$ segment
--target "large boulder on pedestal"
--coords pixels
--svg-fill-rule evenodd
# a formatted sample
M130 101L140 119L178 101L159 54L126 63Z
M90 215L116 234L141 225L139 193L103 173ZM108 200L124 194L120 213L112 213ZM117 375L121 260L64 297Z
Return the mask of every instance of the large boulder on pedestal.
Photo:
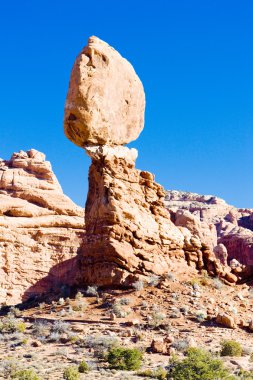
M74 143L79 146L83 147L87 145L122 145L137 139L144 126L145 95L141 81L136 74L132 65L110 46L106 43L95 36L89 38L87 46L81 51L74 64L71 75L68 93L65 106L64 127L66 136Z

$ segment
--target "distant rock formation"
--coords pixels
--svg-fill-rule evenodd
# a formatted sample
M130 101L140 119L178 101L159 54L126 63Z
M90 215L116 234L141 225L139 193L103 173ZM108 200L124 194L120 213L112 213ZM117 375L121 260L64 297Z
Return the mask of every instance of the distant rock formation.
M145 98L142 85L131 65L106 43L92 36L87 45L77 58L72 71L65 109L64 127L66 136L75 144L84 148L93 161L89 171L89 190L86 205L85 219L86 233L79 257L80 269L80 280L81 284L94 283L100 285L130 285L136 280L151 274L162 275L181 261L199 269L207 269L211 275L219 275L231 283L237 280L228 266L223 266L215 256L212 250L215 229L207 226L205 232L191 214L178 215L174 225L169 213L164 206L164 189L154 181L154 176L150 173L135 169L136 150L121 146L136 139L143 128ZM206 240L210 241L210 247Z
M60 285L64 283L71 283L74 277L70 270L74 265L75 257L83 236L84 226L83 220L84 216L83 210L72 202L63 192L52 170L49 162L45 160L45 155L34 148L26 152L22 151L13 154L10 160L0 160L0 302L16 303Z
M167 208L170 212L172 218L177 225L178 215L183 214L191 215L196 221L202 234L206 236L206 241L213 250L217 258L221 260L224 264L228 264L232 261L232 270L239 278L244 279L253 275L253 210L236 208L228 204L223 200L217 197L208 195L205 196L194 193L177 191L173 190L166 193L165 202ZM211 235L207 233L208 229L212 231ZM235 260L239 263L235 266Z

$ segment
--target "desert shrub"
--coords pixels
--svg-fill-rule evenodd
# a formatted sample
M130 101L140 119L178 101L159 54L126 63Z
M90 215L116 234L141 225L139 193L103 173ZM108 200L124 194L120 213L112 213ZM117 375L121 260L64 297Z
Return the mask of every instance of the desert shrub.
M125 310L123 310L120 304L116 302L112 306L112 312L117 316L115 317L122 318L126 317L126 313L127 314Z
M154 287L158 285L159 284L161 280L160 276L155 275L151 275L153 276L150 276L147 280L148 285L150 286L154 286Z
M116 347L111 349L110 349L108 353L107 360L110 365L110 368L118 369L119 370L138 370L140 367L142 363L142 353L137 349L131 349L123 347Z
M21 311L16 307L12 306L10 309L10 310L9 314L14 316L15 317L19 317L21 315Z
M121 305L129 305L131 301L130 300L129 298L122 298L118 300L118 303Z
M46 337L48 335L49 331L49 324L47 322L43 321L36 321L33 326L33 333L38 337Z
M68 380L78 380L80 379L80 375L78 371L78 368L74 366L69 366L71 367L66 368L63 373L63 379Z
M144 286L143 281L139 280L135 282L132 284L132 286L136 291L140 291L143 290Z
M13 378L13 376L17 371L18 367L18 363L15 359L11 358L1 361L1 369L3 370L3 374L4 378L9 379L9 378Z
M61 335L57 332L53 332L48 336L48 340L51 342L58 342L60 339Z
M223 285L222 281L218 278L214 278L213 281L213 287L216 289L220 290L223 286Z
M148 369L141 371L137 372L138 376L143 377L147 377L160 380L166 380L167 378L167 372L164 368L160 367L157 368L152 370L153 369Z
M151 325L155 327L159 327L163 322L166 317L166 315L165 314L158 311L154 311L151 315Z
M80 300L82 299L83 295L80 291L78 291L75 296L75 300L81 301Z
M203 322L207 317L206 311L204 310L199 310L197 311L196 311L195 315L197 320L200 322Z
M223 356L242 356L243 349L239 342L237 342L233 340L225 340L221 342L221 348L220 355Z
M40 380L40 378L35 372L33 369L23 369L14 373L11 378L13 379L20 380Z
M56 320L51 327L51 332L54 333L60 333L58 334L68 333L69 329L69 324L60 320Z
M93 348L94 352L94 355L99 358L104 358L109 350L115 347L119 344L119 340L117 338L113 337L105 336L101 335L98 335L94 336L88 336L83 342L84 347L89 348Z
M195 348L189 348L187 352L186 358L180 361L178 358L173 358L170 363L168 375L168 379L179 380L214 380L226 378L227 379L232 379L228 377L229 373L227 369L225 369L222 361L218 359L214 359L211 354L201 349Z
M84 361L81 361L78 367L79 374L80 373L85 373L89 371L89 367L87 363L83 360Z
M77 304L73 306L73 310L75 311L79 311L80 312L85 311L85 310L87 307L87 303L84 301L79 301L76 303Z
M96 297L98 297L98 292L97 288L98 290L97 286L88 286L86 291L86 295Z
M238 375L237 379L244 380L252 380L253 378L253 371L248 371L241 369L240 369L238 374L237 372L237 377Z
M12 315L8 313L7 317L3 318L1 322L0 323L0 332L3 333L11 333L18 332L22 333L26 330L26 326L23 320L17 319Z
M175 340L172 344L172 347L176 349L177 351L182 352L186 352L189 348L189 341L186 339L177 339L179 340Z

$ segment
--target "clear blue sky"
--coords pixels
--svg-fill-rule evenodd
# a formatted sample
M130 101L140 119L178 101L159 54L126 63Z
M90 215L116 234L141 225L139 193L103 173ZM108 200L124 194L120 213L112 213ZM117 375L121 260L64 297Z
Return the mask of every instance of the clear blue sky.
M249 0L240 1L226 0L177 0L67 0L2 0L0 6L0 69L1 83L0 157L7 159L13 151L26 150L32 147L45 152L66 194L82 206L86 200L89 159L81 149L75 146L65 138L62 125L64 105L71 68L76 57L90 35L95 35L108 42L133 64L145 87L147 104L145 128L138 140L130 145L139 149L138 168L156 173L156 180L168 189L176 189L216 195L239 207L253 207L253 54L253 2Z

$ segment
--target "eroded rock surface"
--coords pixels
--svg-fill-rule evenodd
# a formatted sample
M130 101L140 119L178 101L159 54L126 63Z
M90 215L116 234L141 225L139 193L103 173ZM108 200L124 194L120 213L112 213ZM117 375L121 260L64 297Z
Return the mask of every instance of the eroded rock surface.
M73 281L76 270L74 270L76 253L81 243L84 227L83 219L84 215L83 210L71 201L63 192L52 170L50 162L46 161L43 153L32 149L26 152L22 151L13 154L10 160L0 160L0 302L15 303L61 285L61 283L69 283Z
M253 216L253 209L238 209L228 204L223 200L217 197L208 195L205 196L194 193L175 191L167 191L165 199L165 203L173 218L177 221L177 214L191 214L191 218L194 219L196 224L201 234L206 236L206 241L209 246L214 252L216 256L223 264L230 264L231 260L236 260L240 264L231 268L235 274L243 279L253 276L253 228L252 224ZM185 220L181 225L189 227L189 222L188 226ZM208 229L212 232L212 237L207 233Z
M125 59L115 50L105 42L94 36L89 38L87 46L81 51L74 64L71 75L68 93L65 106L64 127L66 136L74 143L81 147L88 145L122 145L134 140L138 137L144 126L144 119L145 97L143 87L131 64Z
M128 285L145 276L166 274L173 268L186 263L195 269L206 269L211 275L218 275L231 282L236 281L236 277L231 274L229 267L224 267L205 243L199 226L191 230L192 223L187 227L175 224L171 221L169 213L164 206L164 189L154 181L154 177L151 173L135 169L136 150L123 147L98 146L85 149L93 161L89 171L89 188L85 216L86 233L83 246L80 253L81 279L82 283L94 283L98 285Z

